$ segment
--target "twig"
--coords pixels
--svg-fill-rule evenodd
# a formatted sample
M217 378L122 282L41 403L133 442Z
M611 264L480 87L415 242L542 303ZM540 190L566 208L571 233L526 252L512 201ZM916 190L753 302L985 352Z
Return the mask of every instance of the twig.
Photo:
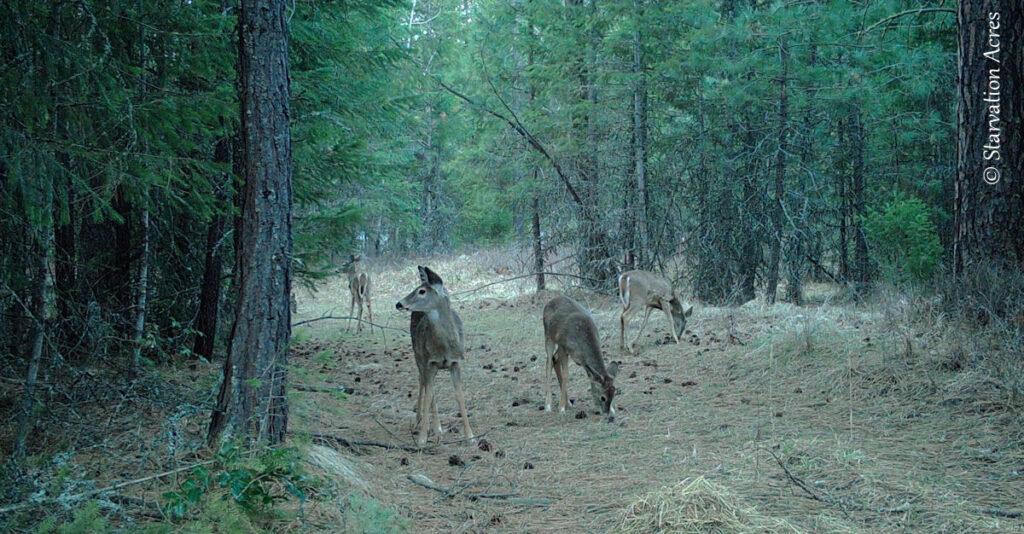
M480 499L497 499L506 500L511 503L535 506L541 506L550 504L550 499L546 498L528 498L518 497L518 493L508 493L496 494L483 493L479 494L465 494L466 498L472 501ZM453 497L451 490L434 484L428 477L420 474L411 474L406 477L413 483L438 492L447 497Z
M401 450L409 452L421 452L429 447L419 448L373 441L357 441L349 440L345 438L328 434L316 433L310 433L305 435L307 435L313 438L328 442L335 442L355 452L361 452L357 447L366 446L370 446L383 448L391 450Z
M342 316L324 315L316 318L300 321L292 324L291 326L294 327L318 321L331 319L336 320L352 320L354 319L362 323L368 324L372 327L377 327L382 329L386 329L405 332L405 329L397 328L378 324L370 322L370 321L349 316Z
M302 384L295 384L290 387L296 390L300 391L324 393L330 393L339 392L347 394L352 394L356 391L353 388L345 386L332 387L324 386L318 386Z
M886 24L904 16L932 12L942 12L956 14L956 10L949 8L930 8L923 7L916 9L909 9L889 16L873 24L862 31L861 33L867 33L879 25Z
M128 481L123 482L99 489L89 491L69 496L61 496L29 502L25 502L0 508L0 515L24 509L38 507L43 505L74 501L149 481L162 478L198 467L216 462L218 460L208 460L164 472Z
M396 440L400 439L386 426L378 420L375 416L371 416L372 420L377 424L390 435L390 436Z
M528 278L542 274L546 276L566 276L570 278L577 278L591 282L595 282L599 283L602 281L575 274L561 273L555 273L544 271L544 272L524 274L510 278L504 278L500 280L469 289L465 289L461 291L457 291L450 293L454 296L457 295L461 295L465 293L473 293L484 288L517 280L524 278Z

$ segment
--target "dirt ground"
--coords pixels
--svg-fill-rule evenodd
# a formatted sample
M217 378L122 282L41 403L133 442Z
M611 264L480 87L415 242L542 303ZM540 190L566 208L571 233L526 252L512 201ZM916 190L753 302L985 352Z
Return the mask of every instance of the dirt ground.
M395 511L408 521L410 532L590 533L619 531L625 515L655 501L651 493L703 479L739 508L775 521L777 532L1024 532L1024 436L1020 400L1001 384L1020 376L1019 348L951 329L941 305L899 294L875 296L867 305L844 302L842 290L826 285L808 286L806 306L752 302L738 308L709 307L697 302L681 344L672 343L664 316L653 313L635 357L618 350L618 298L572 288L573 278L549 277L547 293L535 294L525 258L500 250L436 259L370 265L375 327L346 331L349 297L341 278L324 281L316 292L298 290L290 374L290 430L312 473L329 481L332 489L305 502L302 514L269 523L273 531L378 532L378 527L357 525L344 507L369 502L371 519ZM120 494L99 498L112 524L129 533L161 517L161 494L178 488L191 466L207 457L201 449L219 381L220 362L201 364L193 371L184 359L128 383L107 380L101 369L78 371L75 386L55 402L34 436L33 480L40 496L97 495L98 488L117 486ZM444 278L465 327L468 353L463 365L463 386L477 444L464 440L447 372L437 375L437 405L446 431L422 451L412 448L416 376L406 316L393 304L417 285L416 263L428 264ZM544 347L541 309L558 291L567 291L594 314L607 360L620 362L614 421L595 413L583 369L570 363L569 393L573 406L566 414L543 412ZM665 517L725 513L698 502L656 502ZM0 381L0 405L11 407L20 399L16 380ZM699 524L701 532L768 532L751 526L728 529L712 521ZM32 525L32 508L10 517L13 525ZM12 424L0 427L0 443L10 443ZM992 366L1002 354L1010 366ZM635 317L628 332L635 332L641 317Z
M610 296L574 290L570 294L593 313L607 360L620 362L615 420L600 416L590 401L584 370L570 363L569 393L573 406L567 413L543 412L544 348L541 309L554 292L533 294L531 278L476 288L514 276L516 263L500 255L461 256L428 264L443 277L464 323L468 353L463 366L463 384L477 444L464 440L447 372L437 375L437 404L446 432L421 452L383 448L380 443L411 448L417 384L406 315L395 310L394 303L417 285L415 263L372 267L375 328L346 332L346 320L320 319L295 328L293 385L352 388L346 397L319 391L293 392L291 430L374 443L350 448L318 438L311 446L332 448L351 461L348 484L410 518L414 532L606 532L616 529L629 506L646 493L702 476L728 491L740 504L806 532L1024 532L1024 447L1019 419L997 388L985 387L986 380L949 364L951 350L941 333L916 327L914 312L900 303L858 307L833 303L834 287L811 286L806 307L752 302L738 309L696 306L681 344L672 343L664 316L653 314L634 357L618 349L619 302ZM348 293L338 279L311 293L299 292L297 321L348 315ZM572 279L550 279L549 284L559 291ZM628 332L635 332L641 318L635 317ZM316 526L316 503L308 515ZM424 477L436 488L423 487Z

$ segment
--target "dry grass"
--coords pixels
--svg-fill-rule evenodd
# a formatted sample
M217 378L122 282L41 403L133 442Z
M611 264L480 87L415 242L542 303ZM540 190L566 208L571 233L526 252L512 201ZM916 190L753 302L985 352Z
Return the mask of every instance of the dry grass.
M648 493L627 507L620 524L613 532L617 534L694 533L719 533L723 534L755 532L770 533L794 533L799 532L786 522L765 517L754 509L741 507L734 495L701 476L692 480L685 480L674 486Z
M751 302L740 308L697 307L682 345L671 343L666 326L653 316L635 358L618 351L618 303L607 296L572 289L572 294L593 312L608 359L620 361L616 420L599 417L589 403L582 370L570 367L571 412L564 415L542 412L543 349L540 310L552 294L532 295L532 278L466 291L520 273L525 264L511 252L490 251L428 262L444 277L465 324L469 351L463 374L472 425L490 443L490 452L460 440L449 380L439 374L439 408L448 433L422 454L364 447L359 459L378 467L369 493L413 520L416 532L602 532L621 527L623 515L642 496L702 477L719 488L729 487L729 504L740 511L755 509L788 528L810 531L885 532L893 530L996 532L1024 528L1021 517L1011 517L1024 500L1020 470L1024 467L1019 415L1001 392L973 370L952 370L945 365L956 351L954 334L927 328L910 305L882 301L859 306L829 304L838 292L823 285L811 288L817 305L798 307ZM293 428L410 446L416 379L404 317L388 306L416 284L415 266L420 259L376 273L381 322L401 329L355 335L338 333L344 324L326 321L312 324L301 335L294 363L309 372L317 354L330 363L306 378L355 387L356 393L337 406L319 394L297 394ZM326 291L300 299L300 313L310 317L340 302ZM526 505L500 499L468 499L479 492L549 500L546 505ZM411 483L406 477L421 473L449 491L446 496ZM734 531L771 531L747 525ZM466 465L450 465L453 454Z

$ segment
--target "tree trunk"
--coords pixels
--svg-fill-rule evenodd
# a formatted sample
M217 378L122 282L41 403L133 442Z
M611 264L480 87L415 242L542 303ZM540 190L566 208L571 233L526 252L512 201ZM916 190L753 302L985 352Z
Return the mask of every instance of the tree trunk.
M742 193L743 197L740 204L742 216L740 229L742 244L738 268L738 289L734 304L741 305L756 298L755 285L757 270L763 257L759 234L756 230L755 214L760 211L757 206L758 192L757 186L759 169L757 160L754 156L755 144L754 133L750 119L743 115L744 119L743 128L744 151L746 156L743 165L743 182Z
M851 129L853 149L853 168L851 184L852 204L849 224L854 242L853 277L858 290L863 290L871 277L869 256L863 226L863 219L866 213L865 169L864 156L866 148L866 136L860 110L855 110L851 119Z
M545 290L544 262L544 251L541 232L540 222L539 201L539 197L535 194L532 200L532 229L533 239L534 267L536 275L536 282L537 292ZM534 174L534 181L536 182L537 178L535 169Z
M578 99L584 112L575 112L572 121L576 137L583 140L577 162L581 187L581 241L579 255L580 274L589 279L592 288L608 286L614 275L609 241L600 205L600 189L597 128L595 115L597 99L596 87L593 81L593 71L596 67L597 30L594 26L596 22L596 0L591 0L588 5L588 13L583 14L584 1L572 0L568 3L573 16L585 19L579 26L588 29L587 38L582 45L584 49L577 59L576 72L578 83Z
M958 5L958 104L957 171L955 183L954 274L961 276L987 264L1013 268L1024 262L1024 149L1024 62L1024 4L1018 1L1000 2L993 0L961 0Z
M240 248L237 252L237 295L234 320L220 391L209 429L208 444L213 447L230 438L242 439L249 447L258 443L278 443L284 439L287 428L288 408L285 389L291 314L290 304L292 242L291 229L292 179L287 34L284 0L242 0L239 20L239 94L241 117L242 168L244 181L241 202Z
M18 415L17 428L13 450L13 458L18 463L25 458L28 436L33 426L32 419L35 403L35 391L44 348L51 320L53 300L53 284L50 267L54 261L53 232L53 222L50 217L44 216L44 221L30 230L35 242L35 263L32 274L34 279L33 294L29 305L31 314L30 318L34 327L21 409ZM44 210L52 210L53 202L53 182L49 178L40 179L38 205Z
M787 71L788 50L784 37L780 42L779 47L781 74L779 81L780 90L778 112L779 121L777 135L778 146L775 159L774 196L770 213L773 232L771 241L769 267L766 283L766 300L770 305L775 302L778 282L783 232L783 214L786 143L786 135L788 116Z
M214 214L207 232L205 249L204 270L201 287L199 310L193 350L194 355L212 361L216 338L221 290L222 250L221 244L223 237L225 221L225 215L220 212L218 206L218 211ZM235 160L232 156L231 136L225 136L217 141L214 157L217 163L231 163ZM214 183L215 193L219 205L227 202L231 181L231 173L224 176L219 184Z
M850 210L849 191L845 160L836 170L839 202L838 219L839 226L838 230L839 234L838 253L839 277L844 283L850 280L849 251L849 230L848 226ZM838 126L839 147L849 147L850 136L847 131L848 124L840 120Z
M806 180L798 178L795 182L794 204L799 203L799 209L794 209L792 234L789 240L790 246L787 252L787 277L786 300L797 305L803 305L802 286L806 269L804 256L807 255L807 241L809 201L806 195ZM802 169L811 169L812 145L812 125L809 119L805 114L802 131L800 136L801 164Z
M632 68L635 78L633 94L632 133L633 170L636 183L636 191L635 214L631 217L635 222L635 235L633 240L633 262L639 269L650 269L652 254L649 243L647 173L647 104L646 65L642 50L642 36L640 30L644 13L642 0L633 0L635 27L632 43L633 64Z
M150 212L147 207L141 214L142 240L140 247L139 267L136 282L136 294L134 326L131 343L133 349L128 376L136 377L141 359L141 353L147 307L147 294L149 274L150 224Z

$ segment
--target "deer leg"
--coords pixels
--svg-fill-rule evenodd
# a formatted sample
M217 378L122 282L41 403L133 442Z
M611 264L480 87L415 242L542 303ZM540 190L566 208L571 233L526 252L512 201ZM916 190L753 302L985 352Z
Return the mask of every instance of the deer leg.
M630 346L631 352L636 353L636 345L640 338L643 330L645 327L653 308L647 307L645 310L644 318L642 322L641 326L636 335Z
M461 379L460 366L456 363L451 363L450 370L457 404L463 423L466 438L475 441L474 436L468 418L468 413L465 406L463 394L461 386Z
M555 372L559 383L560 393L559 409L560 413L564 413L568 405L567 388L568 362L569 357L561 348L556 354L561 354L555 361Z
M547 356L545 366L544 392L545 406L545 411L551 411L550 381L550 377L553 364L553 355L555 351L556 344L551 341L545 340L545 347Z
M620 316L620 349L625 349L624 334L625 327L627 320L627 313L632 311L631 307L627 306L622 312Z
M679 344L680 342L679 338L676 332L674 319L672 315L670 306L664 306L663 310L668 320L671 334L676 344Z
M436 396L434 395L432 389L430 411L434 427L438 436L442 435L444 432L440 420L437 409L437 405Z
M362 320L363 308L363 304L361 296L357 301L358 307L357 326L356 331L361 333Z
M421 401L419 404L418 422L419 432L416 439L417 445L421 447L426 444L430 427L430 418L433 414L431 408L434 402L433 395L433 381L437 372L437 367L428 364L421 377L421 386L422 390Z

